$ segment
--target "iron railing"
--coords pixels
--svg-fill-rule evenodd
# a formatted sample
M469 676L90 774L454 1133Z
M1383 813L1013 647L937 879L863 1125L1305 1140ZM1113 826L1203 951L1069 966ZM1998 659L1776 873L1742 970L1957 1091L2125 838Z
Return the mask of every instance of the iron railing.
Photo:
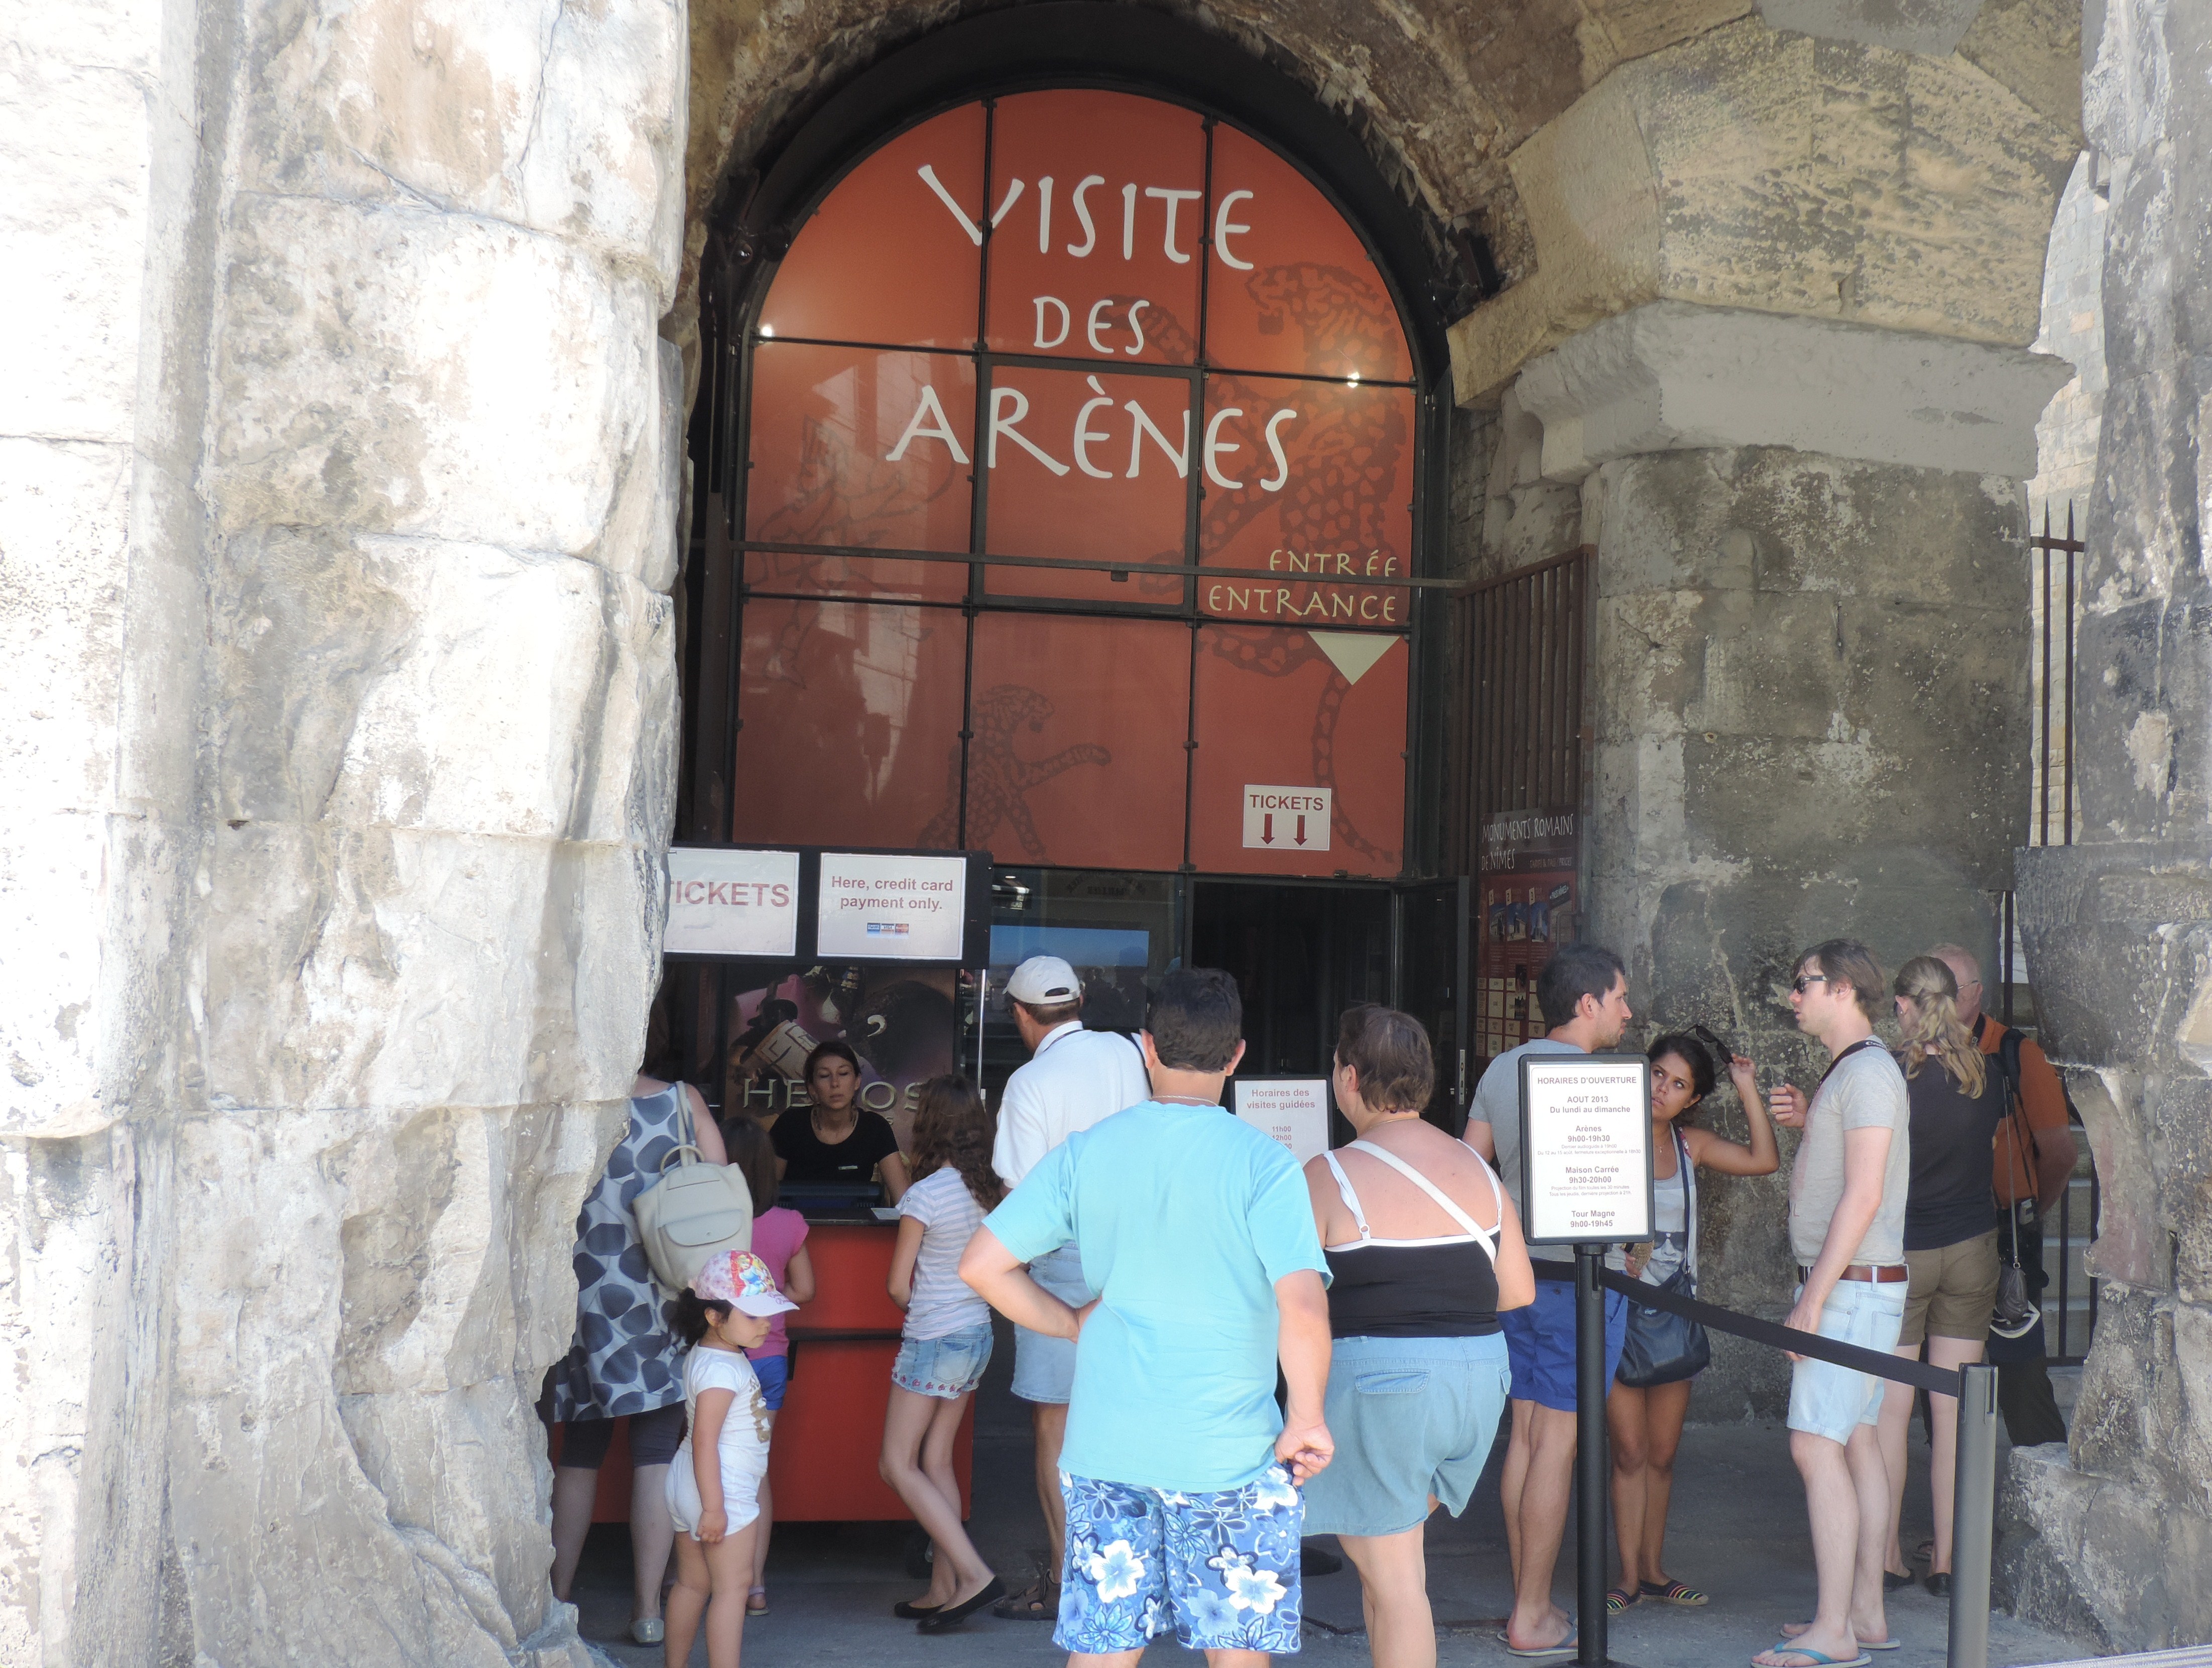
M2034 640L2030 665L2033 776L2028 841L2031 847L2073 843L2075 807L2073 739L2079 561L2087 544L2077 533L2075 507L2068 502L2063 536L2054 533L2052 509L2044 506L2041 533L2031 536L2030 606ZM2068 1130L2076 1152L2075 1168L2054 1214L2044 1222L2045 1268L2052 1278L2043 1296L2047 1354L2054 1364L2075 1364L2085 1359L2097 1324L2099 1293L2087 1269L2086 1254L2095 1236L2101 1207L2100 1185L2078 1117ZM2015 1025L2015 990L2021 969L2014 894L2008 891L1999 894L2001 1019L2008 1026Z

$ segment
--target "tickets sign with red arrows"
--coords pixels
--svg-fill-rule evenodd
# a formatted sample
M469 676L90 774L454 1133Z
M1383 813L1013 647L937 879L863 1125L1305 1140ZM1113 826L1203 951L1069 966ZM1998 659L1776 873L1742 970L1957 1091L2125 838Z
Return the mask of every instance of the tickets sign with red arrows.
M1330 849L1330 825L1333 789L1324 787L1247 784L1243 788L1243 843L1245 848L1320 852Z

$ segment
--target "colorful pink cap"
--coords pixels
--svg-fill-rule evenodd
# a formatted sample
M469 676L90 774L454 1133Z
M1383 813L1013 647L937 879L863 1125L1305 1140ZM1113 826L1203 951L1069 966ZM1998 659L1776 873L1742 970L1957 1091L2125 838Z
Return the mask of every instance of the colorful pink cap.
M693 1281L691 1289L700 1299L726 1303L738 1311L758 1318L796 1310L799 1306L781 1294L765 1263L750 1251L733 1251L714 1255Z

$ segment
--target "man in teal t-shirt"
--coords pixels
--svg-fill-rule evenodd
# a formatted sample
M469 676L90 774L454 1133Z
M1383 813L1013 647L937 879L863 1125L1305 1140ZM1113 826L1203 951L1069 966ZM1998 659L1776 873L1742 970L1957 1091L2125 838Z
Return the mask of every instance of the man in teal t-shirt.
M1286 1149L1220 1108L1221 1087L1242 1056L1241 1003L1234 979L1215 970L1186 969L1164 977L1141 1039L1154 1097L1073 1135L1046 1156L983 1223L962 1258L963 1277L1005 1315L1041 1333L1078 1339L1077 1361L1060 1472L1068 1525L1055 1642L1079 1655L1133 1653L1167 1629L1222 1668L1299 1649L1301 1482L1327 1465L1334 1449L1322 1417L1329 1356L1325 1265L1303 1176ZM1024 1263L1072 1240L1096 1300L1079 1312L1035 1283ZM1279 1361L1289 1391L1281 1412L1273 1397Z

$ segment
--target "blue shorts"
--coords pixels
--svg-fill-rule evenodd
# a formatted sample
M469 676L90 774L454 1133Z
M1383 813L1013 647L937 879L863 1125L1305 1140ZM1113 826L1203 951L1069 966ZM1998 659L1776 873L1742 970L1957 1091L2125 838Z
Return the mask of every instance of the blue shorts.
M1069 1652L1102 1654L1142 1650L1152 1637L1171 1628L1184 1648L1291 1654L1300 1650L1302 1500L1286 1468L1272 1461L1260 1476L1239 1488L1217 1492L1182 1493L1060 1475L1066 1513L1066 1543L1055 1643Z
M1017 1325L1015 1329L1016 1357L1012 1387L1014 1397L1034 1403L1066 1404L1071 1400L1077 1348L1075 1341L1041 1334ZM1096 1295L1084 1281L1079 1254L1073 1243L1045 1254L1028 1265L1030 1275L1046 1290L1079 1309Z
M1808 1357L1793 1363L1787 1427L1842 1444L1847 1443L1858 1426L1877 1424L1887 1381L1880 1377ZM1894 1350L1900 1335L1909 1294L1909 1283L1839 1281L1820 1312L1817 1335L1885 1354Z
M752 1359L750 1362L762 1391L763 1405L769 1412L780 1411L783 1406L789 1377L789 1358L786 1354Z
M1577 1341L1575 1289L1571 1282L1538 1279L1534 1303L1499 1315L1511 1370L1511 1399L1532 1401L1555 1410L1573 1411L1577 1408ZM1604 1377L1609 1389L1625 1348L1629 1305L1624 1295L1607 1288L1603 1293L1606 1323Z
M1496 1334L1475 1337L1346 1337L1334 1341L1323 1416L1336 1445L1333 1461L1304 1485L1307 1533L1386 1537L1419 1526L1431 1515L1431 1495L1455 1517L1463 1510L1486 1466L1507 1396L1509 1372L1504 1341Z
M931 1339L903 1338L892 1371L893 1383L899 1387L917 1394L951 1400L972 1392L982 1376L992 1353L993 1334L989 1323Z

